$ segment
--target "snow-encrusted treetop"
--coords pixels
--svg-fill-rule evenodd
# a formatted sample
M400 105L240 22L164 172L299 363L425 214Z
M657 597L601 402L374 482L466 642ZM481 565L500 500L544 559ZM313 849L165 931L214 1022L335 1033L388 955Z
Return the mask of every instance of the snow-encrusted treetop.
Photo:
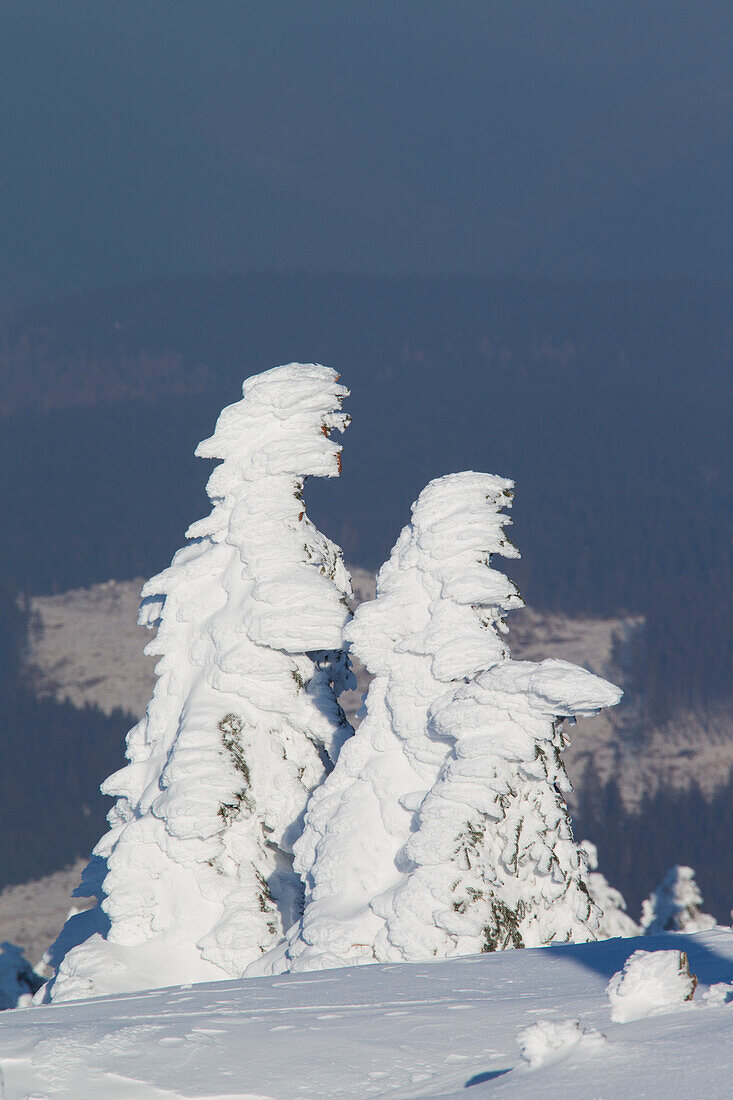
M144 718L127 736L127 766L106 781L102 790L118 799L109 817L112 830L97 845L91 872L104 874L102 907L111 924L106 940L97 935L65 954L53 992L54 999L185 981L239 975L250 960L275 943L298 913L302 888L292 866L292 846L300 832L307 798L335 760L340 745L352 732L336 697L353 680L342 647L342 630L349 617L350 580L339 550L315 528L307 516L302 491L307 476L337 477L341 448L328 435L349 422L340 405L347 393L332 368L289 363L245 381L242 400L222 411L212 436L197 447L198 456L221 459L206 485L213 506L210 515L192 524L170 567L144 585L140 622L159 629L145 652L159 656L156 688ZM75 919L83 940L99 927L99 911ZM69 928L59 939L65 952L80 936Z
M329 437L332 429L343 431L351 420L340 408L349 391L339 383L337 371L320 365L294 363L269 370L243 382L243 400L222 410L212 436L197 445L197 457L222 459L209 478L206 489L214 506L210 515L190 525L186 538L235 545L257 579L247 604L245 630L253 642L292 652L341 647L341 632L348 617L342 595L351 594L350 581L339 552L307 519L301 491L307 476L337 477L341 468L341 446ZM147 582L142 591L140 625L157 625L163 598L176 578L178 556L170 568ZM315 599L319 607L314 621L308 613L309 601ZM323 600L329 604L328 626L325 630ZM301 607L301 614L293 616L293 606Z
M491 566L491 554L518 559L519 553L502 530L512 521L501 509L512 507L514 482L498 476L470 471L447 475L429 482L412 507L412 523L403 529L389 559L378 572L376 600L360 605L346 633L355 653L371 672L379 676L399 667L402 653L429 659L429 671L437 681L447 682L475 674L508 654L506 644L497 632L505 633L504 612L524 606L516 587L504 574Z

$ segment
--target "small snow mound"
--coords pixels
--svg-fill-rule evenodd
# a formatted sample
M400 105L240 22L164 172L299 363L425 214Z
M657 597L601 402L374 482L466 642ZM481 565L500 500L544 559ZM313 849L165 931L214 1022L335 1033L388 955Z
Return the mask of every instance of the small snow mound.
M606 990L611 1004L611 1018L616 1022L625 1023L659 1012L668 1011L692 999L697 983L696 975L690 973L686 952L667 950L650 952L638 950L625 962L623 970L613 975Z
M542 1020L519 1032L517 1040L522 1057L528 1063L531 1070L563 1060L573 1052L581 1049L586 1053L596 1051L606 1043L605 1035L592 1028L584 1028L577 1019Z
M703 995L703 999L708 1006L717 1007L733 1002L733 983L720 982L712 985L709 988Z

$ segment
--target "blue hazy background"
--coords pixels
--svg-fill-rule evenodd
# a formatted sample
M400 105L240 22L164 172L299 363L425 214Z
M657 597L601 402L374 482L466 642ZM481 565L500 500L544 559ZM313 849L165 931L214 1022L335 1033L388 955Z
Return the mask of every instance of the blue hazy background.
M488 273L563 276L730 275L733 271L733 237L728 199L733 163L733 6L729 0L616 0L612 3L534 0L371 0L367 3L212 0L3 0L0 4L0 87L2 142L0 301L22 301L72 289L157 275L252 270L327 270L381 273Z
M684 747L693 775L704 743L732 761L733 482L730 459L733 363L733 65L732 0L367 0L0 0L0 838L0 887L54 871L89 851L105 827L99 782L120 765L130 716L38 698L23 671L35 595L153 574L166 566L192 520L209 510L203 489L210 467L192 455L247 376L291 359L333 364L351 390L342 477L306 486L310 514L356 566L382 563L426 480L458 469L488 470L517 479L513 535L523 555L509 567L530 607L575 616L642 616L645 624L619 659L634 718L619 729L617 777L662 740ZM575 826L598 845L602 868L635 908L673 862L693 865L712 913L729 919L733 785L721 764L718 791L662 786L629 810L614 783L576 774Z

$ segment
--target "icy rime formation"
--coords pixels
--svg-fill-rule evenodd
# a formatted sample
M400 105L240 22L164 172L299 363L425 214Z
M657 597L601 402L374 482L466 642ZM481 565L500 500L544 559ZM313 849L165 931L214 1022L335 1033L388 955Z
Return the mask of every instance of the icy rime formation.
M564 661L520 662L506 659L455 690L451 699L431 711L427 732L453 745L437 780L419 809L414 830L400 855L404 876L389 903L383 935L405 958L454 955L596 938L598 915L586 888L586 860L574 841L564 795L570 788L561 755L567 741L562 731L563 719L589 715L618 702L621 692L603 680Z
M693 868L685 866L675 866L668 872L663 881L647 900L643 901L641 927L644 934L653 935L662 932L676 932L691 933L709 930L716 926L716 922L713 917L700 911L704 900L695 881Z
M375 600L360 606L346 632L355 654L374 676L365 703L365 715L356 736L345 746L336 769L311 800L304 834L296 847L296 865L306 880L306 907L301 925L292 934L287 957L262 960L273 968L299 968L402 956L380 942L384 923L379 902L401 879L396 860L410 833L415 813L438 776L449 745L425 735L429 709L452 685L505 658L503 614L523 604L512 582L490 566L490 555L519 556L502 529L510 521L500 508L512 504L512 481L469 471L431 481L412 508L412 523L403 529L389 559L378 573Z
M638 936L641 929L628 914L626 902L621 892L610 885L604 875L598 871L598 858L596 846L588 840L582 840L580 847L586 858L589 870L586 882L591 899L601 913L597 933L597 939Z
M292 846L300 832L307 797L329 769L350 729L336 696L353 679L341 647L351 585L339 551L307 519L302 493L306 476L337 477L341 448L328 437L332 428L343 430L349 420L339 409L346 391L331 368L291 363L246 380L241 401L222 411L212 437L198 445L197 456L222 459L206 485L214 509L187 531L188 544L176 554L170 567L144 585L140 621L159 630L145 651L159 656L157 686L144 718L128 735L127 766L104 782L103 791L118 798L109 818L111 829L98 844L89 870L105 869L102 906L110 925L106 939L95 934L63 957L51 995L56 1000L173 983L238 976L250 961L275 944L300 911L302 887L292 868ZM77 917L79 932L65 928L59 943L73 944L99 924L99 911Z
M503 613L523 604L511 581L491 567L491 555L519 556L502 531L509 520L500 510L512 503L512 481L468 471L431 481L413 507L412 519L377 578L376 600L360 606L346 632L355 654L374 675L360 729L342 750L337 766L310 802L304 833L296 846L296 863L306 882L306 908L285 949L278 949L250 970L304 969L358 962L395 961L569 938L591 939L595 914L582 881L584 865L572 838L562 793L568 784L559 758L564 739L556 717L590 713L619 699L618 689L560 660L536 664L509 661Z

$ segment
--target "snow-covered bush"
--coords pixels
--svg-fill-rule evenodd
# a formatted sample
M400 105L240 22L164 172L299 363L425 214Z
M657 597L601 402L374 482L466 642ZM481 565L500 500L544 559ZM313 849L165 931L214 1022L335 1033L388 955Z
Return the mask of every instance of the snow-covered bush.
M0 944L0 1010L25 1007L31 1004L33 996L42 984L43 979L38 975L25 957L20 947L6 941Z
M379 572L375 601L361 605L347 631L354 653L374 676L359 731L344 748L334 771L311 799L303 835L296 846L296 864L307 882L304 917L291 935L285 958L270 956L271 968L303 969L347 963L415 959L563 940L592 938L595 913L583 882L584 861L573 841L563 794L568 785L560 755L565 743L560 718L593 712L618 700L621 692L591 674L560 661L510 662L503 614L523 604L512 582L491 566L491 555L519 556L503 532L514 483L491 475L467 472L433 480L420 495L388 561Z
M574 841L564 794L571 788L561 758L566 742L562 727L563 718L591 714L618 701L621 691L604 681L564 661L522 662L504 660L466 684L459 685L450 700L431 711L429 733L454 743L438 778L418 810L415 827L400 856L405 875L393 894L384 932L408 956L447 955L595 939L598 916L587 891L585 860Z
M109 817L111 828L97 846L86 875L101 897L101 908L72 918L50 956L60 969L50 991L54 1000L239 975L250 961L276 943L301 911L302 885L292 866L292 847L300 833L308 795L330 769L343 742L352 732L336 697L353 680L342 647L342 631L349 617L350 582L339 551L307 518L302 490L307 476L334 477L340 472L340 447L328 437L333 428L343 430L349 420L339 409L347 392L332 369L292 363L251 378L243 384L243 399L222 411L213 436L197 447L199 457L221 459L206 485L213 511L188 529L188 544L176 554L170 567L143 586L140 621L158 630L145 652L158 655L156 688L144 718L127 736L127 766L106 781L102 790L118 799Z
M522 1058L529 1064L529 1069L534 1069L561 1061L576 1052L582 1051L583 1054L600 1052L606 1044L605 1036L595 1029L581 1026L578 1019L541 1020L520 1031L517 1040Z
M589 870L586 882L591 899L598 909L600 914L597 938L602 939L634 936L640 934L640 928L628 914L626 902L621 892L611 886L603 874L598 871L598 856L596 846L587 839L580 842L580 847L585 854Z
M696 975L690 973L687 956L683 951L667 950L648 952L639 949L628 958L622 970L613 975L607 988L607 992L611 1006L611 1017L614 1021L623 1023L642 1018L653 1013L673 1009L692 999L697 983Z
M695 881L694 870L686 866L675 866L669 870L663 881L642 905L642 915L641 926L644 934L649 935L665 932L691 933L708 930L716 926L715 918L702 912L703 899Z

